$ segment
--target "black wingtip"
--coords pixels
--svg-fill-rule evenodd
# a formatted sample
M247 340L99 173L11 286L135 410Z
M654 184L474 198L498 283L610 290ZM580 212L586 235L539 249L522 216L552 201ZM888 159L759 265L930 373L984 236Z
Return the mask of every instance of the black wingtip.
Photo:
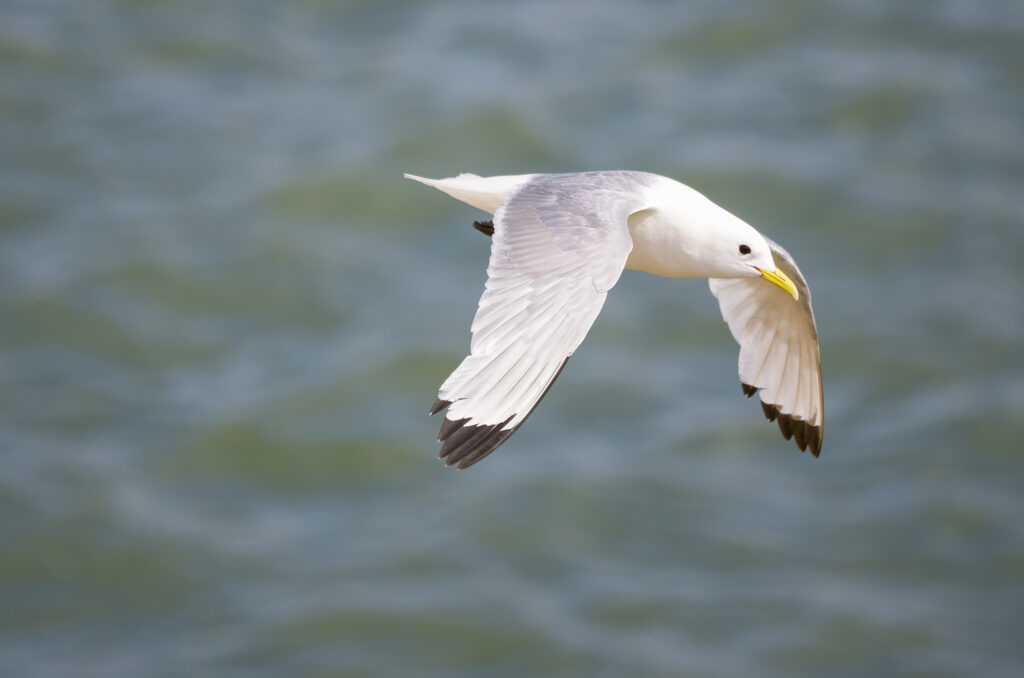
M783 436L787 440L792 439L794 433L793 418L788 415L779 414L777 418L778 425Z
M444 441L452 435L461 426L467 421L466 419L454 420L448 419L446 416L443 420L437 439L439 443Z
M503 443L515 430L504 428L513 417L510 417L503 422L491 425L474 425L468 424L469 419L452 420L446 419L439 435L439 442L443 443L438 458L443 460L446 467L454 464L458 470L467 468L485 457Z
M430 409L428 415L433 415L448 407L452 402L441 399L437 399Z
M807 422L803 422L806 428L806 438L807 446L814 458L819 458L822 445L823 431L821 426L813 426Z
M742 390L745 396L749 398L758 392L758 388L745 383L741 383Z
M761 401L762 409L766 418L770 421L776 421L783 437L787 440L794 439L798 449L802 452L809 450L815 458L820 456L822 444L822 427L813 425L809 422L794 416L782 413L779 406ZM747 393L748 386L744 383L744 393Z
M456 465L456 470L462 470L480 461L504 443L526 420L541 402L565 367L570 357L566 357L558 368L529 412L514 426L506 428L518 414L514 413L502 422L495 424L469 424L469 418L454 420L445 417L437 439L442 445L438 458L444 460L445 466ZM430 410L432 415L452 403L439 399Z
M801 452L808 451L816 458L820 456L822 441L822 427L813 425L807 421L788 415L780 414L778 418L780 429L787 440L793 438Z
M492 237L494 233L494 226L492 220L485 221L473 221L473 227L480 232L489 237Z

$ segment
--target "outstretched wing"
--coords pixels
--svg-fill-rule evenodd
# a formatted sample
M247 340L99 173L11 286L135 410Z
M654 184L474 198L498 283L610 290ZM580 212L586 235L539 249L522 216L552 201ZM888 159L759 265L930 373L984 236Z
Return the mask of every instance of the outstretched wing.
M472 324L471 352L441 386L432 414L448 407L439 435L441 459L465 469L497 448L520 426L548 390L570 356L580 344L603 306L607 291L617 282L632 246L627 225L628 214L640 208L637 182L643 179L630 173L588 173L567 175L541 175L531 180L496 211L487 282Z
M777 286L761 278L710 279L710 291L717 297L723 317L740 346L739 374L744 392L748 397L759 391L763 410L769 421L777 419L782 434L787 440L794 437L800 450L810 449L815 457L821 450L824 416L818 340L808 287L793 259L783 248L767 238L776 266L796 284L800 300L795 300Z

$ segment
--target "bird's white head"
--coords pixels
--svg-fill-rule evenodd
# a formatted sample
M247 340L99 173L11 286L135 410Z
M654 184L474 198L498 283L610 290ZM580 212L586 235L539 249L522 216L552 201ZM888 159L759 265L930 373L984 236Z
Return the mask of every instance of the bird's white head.
M652 207L632 215L629 225L634 247L626 266L670 277L738 278L745 277L761 277L775 284L795 299L799 297L796 285L776 265L769 245L765 238L746 222L718 206L700 193L678 182L666 180L672 182L658 187Z
M707 277L725 278L740 277L761 277L776 285L795 299L799 299L799 293L793 281L777 267L769 245L763 236L752 227L730 214L731 219L722 221L714 231L714 241L709 250L712 260L707 263L721 272Z

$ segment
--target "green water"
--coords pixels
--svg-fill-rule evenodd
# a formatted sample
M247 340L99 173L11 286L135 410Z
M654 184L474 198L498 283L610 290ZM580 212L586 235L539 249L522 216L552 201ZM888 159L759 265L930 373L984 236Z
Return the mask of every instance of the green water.
M26 1L0 5L0 676L1020 676L1024 671L1020 617L1024 604L1024 303L1024 142L1024 4L991 0L928 2L609 3ZM691 184L789 248L811 283L822 344L827 421L821 459L799 454L739 391L734 344L704 283L625 273L588 338L530 422L493 456L465 473L445 469L435 458L438 421L425 416L440 383L468 350L468 327L483 283L489 243L469 227L480 213L407 180L402 171L436 176L611 169L660 171Z

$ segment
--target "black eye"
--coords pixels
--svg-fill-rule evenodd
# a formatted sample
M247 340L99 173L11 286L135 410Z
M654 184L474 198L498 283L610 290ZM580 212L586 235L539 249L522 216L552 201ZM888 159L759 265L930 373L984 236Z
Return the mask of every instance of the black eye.
M751 253L751 249L748 245L744 244L740 244L742 245L739 245L739 251L742 255L746 255Z

